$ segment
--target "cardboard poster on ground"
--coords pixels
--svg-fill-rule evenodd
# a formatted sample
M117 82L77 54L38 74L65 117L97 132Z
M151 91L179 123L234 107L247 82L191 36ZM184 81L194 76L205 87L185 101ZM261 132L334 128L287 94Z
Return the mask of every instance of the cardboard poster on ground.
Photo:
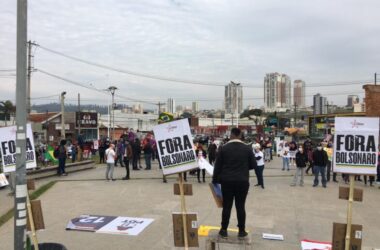
M73 219L67 224L66 229L67 230L91 231L94 232L98 230L118 217L114 216L110 216L94 215L81 215L78 217Z
M147 226L153 222L153 219L142 218L124 217L118 217L95 232L97 233L118 234L136 236L142 232Z
M195 154L193 142L189 124L187 119L183 119L170 122L166 123L155 126L153 130L157 145L159 156L159 160L163 170L163 174L166 175L178 173L187 171L194 169L198 167L197 158Z
M69 221L66 227L66 231L67 230L90 231L91 232L113 234L117 234L137 236L139 234L148 226L154 221L153 219L143 218L128 217L114 216L92 215L82 215Z
M10 184L9 183L5 175L6 174L1 173L0 176L0 187L6 186Z
M377 173L378 151L379 129L379 118L359 117L336 117L335 122L334 149L334 172L342 173L355 174L374 175Z
M17 126L6 127L0 128L0 147L2 158L3 173L14 172L16 167L16 138ZM31 125L27 123L26 136L26 168L29 169L34 168L38 165L36 163L35 150L33 136Z

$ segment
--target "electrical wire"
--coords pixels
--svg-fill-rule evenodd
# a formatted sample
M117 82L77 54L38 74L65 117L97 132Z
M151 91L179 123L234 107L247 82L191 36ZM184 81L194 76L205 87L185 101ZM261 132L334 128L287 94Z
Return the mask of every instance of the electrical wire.
M187 84L207 86L225 87L227 83L193 80L183 79L156 75L152 74L137 72L129 70L117 68L106 65L93 62L73 56L51 49L38 44L34 43L35 46L40 48L46 51L66 58L86 64L97 67L125 74L157 80L174 82L178 83ZM350 85L363 84L372 82L372 80L357 80L355 81L345 81L339 82L321 83L305 84L305 87L314 88L323 87L346 86ZM251 88L262 89L265 88L261 85L250 85L244 84L246 85L240 85L245 88Z
M35 69L36 71L49 76L66 82L91 90L96 91L103 94L108 94L108 90L104 90L98 89L94 87L91 87L82 83L65 78L48 72L44 70L39 69ZM153 105L157 105L158 104L154 103L138 99L131 98L118 94L113 95L115 96L124 99L136 102L144 103Z

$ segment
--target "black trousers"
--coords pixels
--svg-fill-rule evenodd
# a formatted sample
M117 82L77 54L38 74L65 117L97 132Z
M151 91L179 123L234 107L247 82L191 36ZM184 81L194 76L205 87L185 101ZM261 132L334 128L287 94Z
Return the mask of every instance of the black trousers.
M222 229L226 229L228 228L233 202L235 199L235 205L237 214L238 226L239 230L245 230L246 213L245 210L245 203L249 188L249 182L222 182L221 185L223 200L222 220L221 225Z
M139 155L137 154L133 154L132 163L132 168L134 169L138 169L138 164L137 166Z
M115 161L114 166L117 166L117 163L120 162L120 164L123 168L124 167L123 164L123 156L121 155L117 155L117 157Z
M255 173L257 177L257 182L258 182L257 184L263 187L264 187L263 173L264 169L264 165L260 166L257 166L255 169Z
M330 180L331 171L332 163L329 159L327 163L326 173L327 181L331 181Z
M126 178L129 178L130 176L129 160L127 157L123 157L124 164L126 169Z
M199 168L195 171L197 171L197 178L200 183L200 172L202 171L202 180L205 181L205 169L201 169L203 170L199 169Z
M209 156L208 159L209 157L209 162L212 166L215 161L217 159L213 156Z

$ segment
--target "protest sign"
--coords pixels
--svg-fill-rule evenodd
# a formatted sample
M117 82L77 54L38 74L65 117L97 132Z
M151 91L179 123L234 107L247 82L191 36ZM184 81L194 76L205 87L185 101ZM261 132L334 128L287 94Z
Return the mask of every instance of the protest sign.
M14 172L16 167L16 138L17 126L12 126L10 127L6 127L0 128L0 143L2 159L3 169L4 173L10 172ZM34 168L38 165L36 163L35 150L33 136L31 125L27 123L26 144L26 169Z
M130 235L135 236L139 234L148 226L153 222L153 219L141 218L128 217L114 216L90 215L82 215L78 217L71 220L66 226L66 230L70 230L89 231L98 233L117 234Z
M0 176L0 187L6 186L10 184L9 183L5 175L6 174L1 173Z
M334 149L334 172L353 174L362 174L375 175L376 173L378 149L379 131L379 118L357 117L336 117L335 122Z
M157 144L159 156L160 163L162 167L164 176L165 175L184 172L198 167L197 162L197 158L195 154L190 128L187 119L179 120L158 125L154 127L154 133Z

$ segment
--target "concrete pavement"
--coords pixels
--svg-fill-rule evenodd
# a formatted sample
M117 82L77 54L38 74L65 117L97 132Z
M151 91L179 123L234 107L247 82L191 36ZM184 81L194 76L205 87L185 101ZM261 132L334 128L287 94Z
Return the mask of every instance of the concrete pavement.
M120 180L125 174L125 170L119 167L115 168L115 177L119 179L114 182L104 181L105 165L99 165L94 169L73 173L66 177L55 177L37 181L37 186L54 179L60 181L40 197L42 201L46 230L38 232L39 242L55 242L62 243L69 249L173 249L172 220L171 213L180 211L180 197L173 195L173 187L176 177L170 177L167 184L162 183L162 176L157 164L153 164L153 170L131 171L132 180L124 181ZM332 222L345 222L347 202L338 199L338 183L329 183L326 189L320 187L312 188L312 176L306 176L304 187L290 187L293 171L281 171L281 160L276 158L272 162L267 164L264 172L266 189L252 187L257 181L252 172L251 186L246 205L247 215L247 228L251 233L253 240L253 249L300 249L300 239L308 239L332 242ZM152 218L156 220L138 236L109 235L64 230L68 220L82 214L93 214ZM363 249L368 250L380 246L380 233L379 198L380 190L373 187L364 187L363 183L355 182L364 189L364 202L354 204L353 223L363 225ZM188 182L193 184L194 195L186 197L187 211L198 212L198 225L211 225L216 226L220 225L221 210L215 205L207 183L197 183L196 178L189 178ZM13 249L13 220L0 227L0 249ZM285 241L269 241L261 238L262 233L284 234ZM13 199L3 200L4 190L0 190L1 206L5 203L8 208L12 206ZM235 209L233 209L230 226L236 228L237 223ZM205 249L205 237L199 237L201 249ZM218 249L239 249L222 245Z

